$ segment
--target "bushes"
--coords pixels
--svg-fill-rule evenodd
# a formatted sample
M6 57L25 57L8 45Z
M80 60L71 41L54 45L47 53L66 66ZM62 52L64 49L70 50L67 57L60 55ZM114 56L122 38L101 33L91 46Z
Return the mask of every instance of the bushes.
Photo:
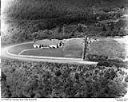
M97 55L89 54L88 53L87 58L89 61L93 61L98 62L97 66L103 66L110 67L114 66L119 67L127 67L127 64L120 59L119 58L117 59L109 59L108 56L101 55Z
M36 97L34 98L41 97L61 97L66 98L71 97L75 98L79 97L83 98L100 97L119 97L125 95L126 91L125 89L126 87L125 85L126 83L122 81L122 77L123 77L125 73L119 68L115 67L111 67L97 66L97 67L90 65L85 65L65 64L50 63L42 62L27 62L9 59L2 59L2 88L2 97L12 97L10 98L16 97L20 97L18 98L25 97Z
M119 67L123 67L127 68L127 63L122 61L123 60L117 59L106 59L108 60L103 60L98 62L97 66L103 66L110 67L115 66L119 68Z
M104 61L108 59L108 56L101 55L97 55L89 54L88 53L87 58L89 61Z

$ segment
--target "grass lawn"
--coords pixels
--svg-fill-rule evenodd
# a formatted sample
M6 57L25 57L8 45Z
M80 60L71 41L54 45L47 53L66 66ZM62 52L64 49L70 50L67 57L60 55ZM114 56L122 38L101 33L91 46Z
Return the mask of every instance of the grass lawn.
M63 52L64 51L60 48L54 49L47 48L39 49L38 48L34 49L25 51L22 53L20 54L23 55L27 55L40 56L46 56L59 57L64 57Z
M70 57L77 58L81 58L81 55L80 57L78 53L81 51L73 51L73 50L67 53L63 51L63 48L52 49L48 48L43 48L45 49L34 49L25 51L22 53L20 54L22 55L26 55L39 56L44 56L57 57Z

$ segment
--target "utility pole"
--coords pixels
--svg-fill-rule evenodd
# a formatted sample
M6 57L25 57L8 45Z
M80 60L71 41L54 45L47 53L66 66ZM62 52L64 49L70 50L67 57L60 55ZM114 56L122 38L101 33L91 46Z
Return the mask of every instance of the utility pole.
M87 42L88 35L85 34L84 41L83 49L82 58L84 61L86 59L87 47L88 43ZM78 24L78 26L82 26L82 27L87 29L87 26L83 24Z
M63 26L63 37L65 34L65 23Z
M82 59L85 60L87 51L87 40L88 36L86 35L84 38L84 45L83 50Z

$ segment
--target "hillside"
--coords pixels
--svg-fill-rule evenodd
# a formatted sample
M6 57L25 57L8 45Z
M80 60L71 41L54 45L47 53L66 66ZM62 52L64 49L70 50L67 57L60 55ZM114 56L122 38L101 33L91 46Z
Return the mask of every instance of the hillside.
M2 43L4 44L21 42L28 41L35 39L56 38L61 39L66 38L77 37L81 37L87 34L92 33L96 35L109 36L123 36L127 34L124 30L126 25L124 19L121 19L121 16L125 13L126 5L128 1L126 0L26 0L12 0L12 2L9 2L8 5L4 11L2 11L2 16L5 16L7 25L9 25L9 26L4 35L9 35L7 36L2 37ZM79 22L87 26L86 30L84 29L80 26L78 26ZM63 31L62 28L64 24L65 26L65 35L63 35ZM47 29L51 31L43 31ZM119 22L114 22L117 20Z

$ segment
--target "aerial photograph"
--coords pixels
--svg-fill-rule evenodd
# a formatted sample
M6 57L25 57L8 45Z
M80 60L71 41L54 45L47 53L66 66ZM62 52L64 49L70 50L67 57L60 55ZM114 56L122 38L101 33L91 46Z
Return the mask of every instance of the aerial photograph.
M128 0L1 0L1 20L0 18L1 26L0 34L1 40L0 68L1 78L1 98L9 98L7 99L16 98L61 98L112 98L120 100L128 100L128 79Z

